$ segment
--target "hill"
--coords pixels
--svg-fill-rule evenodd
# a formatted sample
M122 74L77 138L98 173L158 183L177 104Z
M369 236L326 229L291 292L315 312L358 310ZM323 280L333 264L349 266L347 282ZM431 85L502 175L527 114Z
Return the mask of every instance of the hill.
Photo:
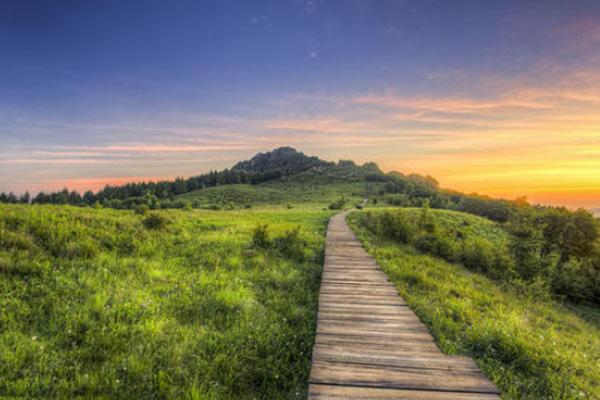
M255 184L220 185L190 192L177 196L176 200L189 201L194 208L240 208L258 206L304 206L325 207L343 197L348 205L360 203L365 196L375 197L384 187L384 182L373 181L373 176L384 178L386 176L373 164L367 164L363 166L358 166L352 162L343 161L338 163L328 163L317 167L313 166L301 172L289 175L285 173L279 177Z
M271 179L276 177L293 175L311 169L318 169L332 166L334 163L325 161L313 156L310 157L290 147L281 147L269 152L257 154L249 160L239 162L232 167L232 171L240 171L260 176L266 179Z
M355 204L368 196L372 204L383 203L399 206L421 206L428 202L432 207L466 211L500 221L506 221L513 206L513 202L492 199L482 196L464 194L439 188L436 179L416 174L405 175L394 171L385 174L375 163L356 164L349 160L341 160L336 163L308 156L289 147L282 147L266 153L260 153L248 160L236 163L232 168L196 176L167 181L131 183L120 186L108 186L96 193L89 191L83 194L65 189L59 192L49 193L40 192L32 198L27 193L19 198L11 193L0 193L0 203L16 203L90 205L121 209L130 209L142 206L153 209L166 208L225 208L229 209L268 205L297 204L325 207L330 205ZM234 187L230 185L251 185Z

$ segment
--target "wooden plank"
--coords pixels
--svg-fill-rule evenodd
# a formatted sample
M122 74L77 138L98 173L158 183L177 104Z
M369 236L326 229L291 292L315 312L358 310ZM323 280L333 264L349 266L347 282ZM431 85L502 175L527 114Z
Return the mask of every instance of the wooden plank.
M381 282L381 283L361 281L357 280L343 279L335 278L337 279L323 279L322 282L326 284L338 284L356 286L365 286L378 285L393 288L393 286L388 282Z
M357 365L341 363L314 361L311 374L310 383L342 384L352 386L382 387L386 388L459 392L484 393L498 394L497 390L480 372L458 371L447 371L373 365Z
M386 305L407 306L405 302L400 298L391 296L367 294L363 295L357 294L336 294L320 293L319 302L323 304L333 303L334 304L350 304L373 305Z
M350 352L336 351L328 351L326 347L318 347L313 354L314 360L345 363L405 367L406 368L431 369L467 371L475 372L480 371L478 367L471 359L464 357L456 357L434 354L416 354L401 356L395 356L371 354L358 354Z
M318 312L318 320L339 320L361 322L373 322L378 323L395 322L400 323L414 321L419 321L417 317L412 314L408 313L404 315L386 316L378 316L360 315L356 315L352 313L342 313L336 312L332 313L328 312Z
M341 386L322 384L310 384L308 396L309 400L499 400L500 396L493 394L450 392L397 389L363 387L351 386Z
M394 350L404 350L408 348L421 351L425 353L434 354L438 354L439 350L433 341L404 340L400 341L393 338L387 338L376 335L330 335L322 334L316 336L315 344L321 344L334 346L338 346L342 348L353 348L357 346L363 346L371 349Z
M323 294L320 299L324 307L337 307L362 308L369 309L383 307L407 307L406 303L403 302L398 299L393 298L382 304L377 302L386 301L386 296L372 296L366 295L362 296L358 295L353 296L347 295L339 295ZM373 299L372 303L368 302Z
M383 296L385 297L389 296L393 297L397 297L397 293L395 289L382 287L383 288L373 288L371 287L367 288L357 287L351 288L343 286L337 285L323 285L320 290L320 294L341 295L347 294L350 295L370 295L370 294L381 297Z
M381 356L392 357L410 357L414 358L423 357L438 356L442 354L438 351L433 352L429 351L421 351L421 349L409 345L405 346L398 346L394 348L389 348L364 345L354 344L335 344L319 343L315 344L314 351L315 354L320 351L329 353L330 352L334 352L340 354L350 354L363 357L377 357ZM317 360L313 359L313 363Z
M323 272L322 279L327 280L335 280L356 281L360 281L365 282L371 280L376 279L389 284L389 282L386 275L379 271L364 270L348 269L329 269Z
M425 325L419 320L387 321L363 321L359 322L351 320L350 321L341 319L333 320L322 318L318 320L317 326L324 326L337 327L350 331L353 329L361 330L368 330L386 332L409 332L418 331L429 332Z
M375 305L353 304L349 304L328 302L322 304L319 311L328 312L336 312L345 313L349 312L358 314L377 315L393 315L406 314L415 315L407 306L387 305Z
M432 343L434 342L430 334L426 330L418 331L401 331L389 330L385 331L370 329L359 329L355 328L350 330L337 326L325 325L317 327L317 334L329 335L343 337L368 337L379 338L387 340L392 340L396 342L421 341Z

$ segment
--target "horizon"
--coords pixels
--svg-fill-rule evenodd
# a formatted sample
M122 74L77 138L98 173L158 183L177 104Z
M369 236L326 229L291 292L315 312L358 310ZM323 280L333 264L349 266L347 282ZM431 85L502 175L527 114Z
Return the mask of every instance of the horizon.
M463 1L450 3L405 1L392 2L291 0L284 2L203 3L183 1L168 5L161 2L17 2L0 4L0 47L2 51L0 105L0 191L98 190L108 184L187 177L232 166L235 162L284 145L327 160L351 159L359 164L373 160L383 170L434 176L443 188L509 199L524 195L533 203L600 209L600 3L591 1L528 3L513 1L498 3Z

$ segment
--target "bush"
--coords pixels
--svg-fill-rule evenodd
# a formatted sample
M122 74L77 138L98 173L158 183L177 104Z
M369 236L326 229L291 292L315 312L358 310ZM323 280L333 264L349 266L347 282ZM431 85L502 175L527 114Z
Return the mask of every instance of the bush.
M263 224L255 227L252 233L252 245L257 248L266 248L270 247L271 243L269 236L268 228L268 224Z
M328 205L330 206L327 207L331 210L339 210L343 209L346 203L346 201L345 197L342 197Z
M403 243L408 243L414 235L414 230L410 223L404 218L401 211L391 212L387 211L378 218L378 223L377 225L383 235L388 238Z
M422 232L417 235L413 238L412 244L416 249L423 253L427 253L434 254L437 247L437 239L435 234L427 232Z
M159 230L163 229L168 225L168 221L165 217L160 214L156 212L148 213L148 216L143 219L142 222L146 229L153 230Z
M150 210L149 206L145 204L141 204L143 205L138 205L135 209L135 213L139 215L143 215L144 216L148 214Z
M472 240L468 240L464 242L461 257L461 261L468 269L480 272L488 273L494 269L495 257L492 247L480 241Z
M590 299L593 298L593 288L591 284L593 282L586 272L588 269L584 263L573 259L558 265L557 269L551 284L554 291L555 292L561 295L565 295L573 299L578 300Z
M296 226L296 228L285 232L283 235L274 239L274 248L285 257L299 261L303 261L305 256L305 249L307 244L300 236L300 228Z
M451 239L449 234L443 233L433 233L436 238L436 246L434 252L436 256L443 258L449 261L456 261L459 257L460 251L458 246L456 242Z

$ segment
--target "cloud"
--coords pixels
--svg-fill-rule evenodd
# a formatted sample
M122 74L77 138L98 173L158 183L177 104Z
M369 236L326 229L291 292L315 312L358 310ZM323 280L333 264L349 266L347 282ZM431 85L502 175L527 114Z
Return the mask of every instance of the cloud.
M290 145L330 159L349 158L360 161L375 160L384 168L431 174L439 179L444 186L466 191L479 191L498 196L513 197L523 194L549 202L554 192L556 201L565 201L568 192L590 204L595 200L600 206L600 196L594 197L600 182L600 73L593 69L571 70L569 74L556 76L552 69L540 65L542 73L534 79L526 74L511 77L493 76L470 79L463 91L406 93L398 89L335 94L308 92L274 97L254 103L246 114L200 115L189 113L164 113L143 121L108 121L102 124L22 123L47 134L58 131L80 132L81 138L90 132L102 132L102 140L93 144L31 144L17 140L0 149L0 169L21 171L9 179L4 179L0 190L53 187L72 182L73 187L85 189L87 174L94 173L94 179L118 179L120 171L126 177L193 175L215 168L227 167L237 160L282 145ZM433 80L459 82L467 72L437 70Z

